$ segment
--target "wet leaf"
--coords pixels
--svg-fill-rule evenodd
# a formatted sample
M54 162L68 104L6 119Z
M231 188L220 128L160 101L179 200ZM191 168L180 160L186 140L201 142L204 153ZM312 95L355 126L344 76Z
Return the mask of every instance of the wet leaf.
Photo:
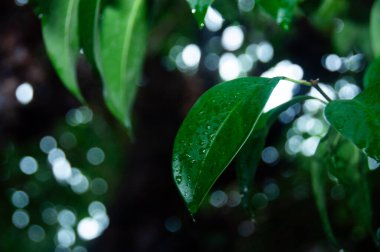
M102 20L99 33L100 39L100 59L99 70L103 80L105 101L108 108L128 129L132 129L131 118L131 110L134 100L141 72L147 40L147 30L145 16L145 0L126 1L122 0L116 0L109 3L104 9L102 13Z
M205 17L208 9L214 0L187 0L187 1L190 6L192 12L200 28L201 27L203 26Z
M262 112L262 110L274 88L282 78L273 78L273 79L253 77L251 78L242 78L222 83L212 88L199 98L188 114L178 132L175 142L173 154L173 175L178 188L190 212L194 214L199 208L204 199L214 183L236 155L245 142Z
M289 27L292 21L296 8L298 4L298 0L260 0L256 2L269 14L274 18L275 18L277 23L285 30L289 29Z
M99 24L100 10L101 0L81 0L79 6L79 24L80 44L83 49L84 53L91 64L95 67L99 64L100 60L99 57Z
M236 158L237 163L236 164L237 173L240 189L243 194L243 204L247 204L246 200L252 189L253 181L254 176L261 157L261 152L264 147L266 138L268 134L270 128L276 120L280 114L291 106L297 103L304 101L308 99L314 99L313 97L305 96L298 96L287 102L267 112L262 114L258 120L252 132L242 148L239 152Z
M50 1L38 1L39 6L38 10L42 18L42 31L45 44L49 57L58 75L66 87L81 101L84 102L77 83L76 70L76 65L79 52L78 17L78 8L79 0L52 0Z
M373 5L370 16L370 32L372 47L374 55L374 57L379 57L380 55L380 0L376 0Z
M367 88L371 87L372 86L380 86L380 57L370 63L365 72L364 81L364 87Z
M361 149L369 156L380 162L380 120L379 116L380 112L380 106L379 102L380 98L380 86L376 86L371 86L365 90L352 100L338 100L330 102L326 107L325 112L326 118L335 129Z

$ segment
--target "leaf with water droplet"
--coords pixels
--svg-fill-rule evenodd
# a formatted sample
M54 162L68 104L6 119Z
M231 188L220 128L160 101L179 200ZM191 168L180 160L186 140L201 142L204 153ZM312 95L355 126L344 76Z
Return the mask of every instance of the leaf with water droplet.
M266 138L268 134L270 128L276 120L280 113L284 111L294 104L310 99L314 99L313 97L307 96L297 96L291 100L261 115L248 139L242 148L239 152L236 158L236 163L237 175L239 183L240 189L243 195L242 204L243 202L244 207L249 207L248 203L250 198L249 196L251 193L254 175L255 175L257 166L260 160L261 156L262 149L264 148Z
M194 214L199 208L210 189L217 179L229 164L244 144L252 129L262 112L262 110L274 88L282 78L275 78L271 79L267 78L250 77L237 79L219 84L209 90L199 98L188 114L180 128L176 137L173 153L173 176L181 175L183 180L177 186L184 199L190 212ZM204 138L204 133L207 135L209 140L206 145L201 144ZM192 147L183 145L183 141L194 144ZM182 170L179 175L177 170ZM194 151L194 147L196 149L202 151ZM190 160L185 156L191 156ZM203 115L199 111L204 111Z
M257 0L257 4L259 5L268 13L274 18L275 18L277 23L285 30L288 30L292 21L295 12L298 5L298 0Z
M188 4L190 5L191 11L195 17L196 21L201 29L204 25L204 20L208 9L214 0L187 0Z
M359 149L363 149L367 155L379 161L380 161L380 113L380 85L376 85L369 87L352 100L338 100L328 103L325 109L325 114L327 119L334 128L344 136L353 142Z
M76 69L76 65L80 49L79 45L78 22L78 8L79 0L54 1L38 1L38 8L41 16L42 28L42 32L47 52L54 68L63 83L71 93L75 95L78 100L84 102L77 82Z
M131 130L132 126L131 119L131 113L132 107L139 82L147 42L147 29L145 15L145 0L139 0L128 1L120 0L116 0L104 7L102 15L99 34L100 40L100 58L99 71L102 77L104 88L104 93L106 105L115 117L127 128Z

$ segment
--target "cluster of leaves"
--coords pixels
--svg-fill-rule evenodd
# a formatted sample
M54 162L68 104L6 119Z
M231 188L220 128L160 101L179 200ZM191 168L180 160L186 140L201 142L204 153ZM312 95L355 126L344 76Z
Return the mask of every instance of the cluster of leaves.
M278 24L285 29L288 29L300 1L298 0L260 0L255 2L275 19ZM204 24L204 20L208 9L215 0L187 0L190 6L196 20L199 26L202 27Z
M215 182L235 157L237 161L237 171L241 191L243 195L249 195L252 186L252 182L269 129L280 113L296 103L313 98L305 96L295 97L290 101L265 113L261 112L275 87L284 77L271 78L241 78L219 84L207 91L195 104L184 121L176 137L173 156L173 174L178 188L190 212L194 214L198 211L207 194ZM311 163L312 182L317 205L321 215L326 232L332 241L336 243L329 223L324 193L326 180L332 176L345 187L349 198L349 208L353 211L358 223L367 233L371 233L371 207L366 177L367 170L363 156L368 156L380 162L379 128L380 122L377 116L380 112L380 65L379 40L380 32L379 25L380 1L375 1L371 14L370 23L374 60L367 68L364 80L364 91L352 100L336 100L328 102L324 112L326 118L333 128L320 145L316 156L324 157ZM205 6L199 4L206 1L189 1L192 7L198 7L197 12L201 12ZM203 21L197 14L198 23ZM361 210L355 210L359 204Z
M284 104L265 113L261 112L274 88L285 77L267 78L239 78L238 79L219 84L209 90L196 102L183 123L176 138L173 154L173 173L175 181L191 213L196 213L216 180L235 157L237 161L238 178L243 195L250 195L252 181L269 129L279 114L290 106L307 99L316 99L308 96L296 97ZM130 110L133 102L141 70L146 43L147 32L145 14L145 0L128 1L122 0L103 1L99 0L54 0L50 1L34 0L35 4L42 20L43 34L49 56L58 74L65 85L79 100L83 102L76 78L76 64L82 47L86 57L98 72L103 81L105 101L109 109L127 128L131 128ZM334 155L331 160L325 161L327 169L314 164L311 167L312 180L318 208L330 239L334 240L328 220L324 196L324 183L328 174L332 174L343 184L349 188L353 199L368 199L368 187L360 174L366 173L361 168L362 153L358 149L380 162L379 128L380 96L380 50L378 41L380 41L380 1L377 0L372 9L370 20L371 38L374 58L378 57L367 69L364 81L365 90L353 100L343 100L332 101L327 104L324 113L328 121L343 138L335 142L331 140L333 134L329 134L325 142L320 145L318 152ZM288 28L299 4L298 0L261 0L255 2L269 14L284 28ZM199 26L203 26L205 15L214 0L187 0ZM364 211L357 214L364 229L371 229L370 213ZM347 144L354 160L344 160L338 154ZM371 209L369 200L364 203L366 209ZM352 147L351 142L357 147Z
M98 72L103 82L104 96L107 107L120 122L130 130L132 126L130 113L139 81L146 45L147 31L145 13L145 1L141 0L131 1L115 0L111 1L93 0L57 0L49 1L35 0L33 3L42 22L43 36L48 54L57 73L64 84L76 97L79 101L84 102L77 80L76 71L76 65L82 49L88 60Z

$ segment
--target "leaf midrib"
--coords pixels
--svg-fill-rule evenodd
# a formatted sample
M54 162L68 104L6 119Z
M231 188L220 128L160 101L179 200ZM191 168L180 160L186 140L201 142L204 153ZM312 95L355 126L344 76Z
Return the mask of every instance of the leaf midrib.
M121 58L122 56L122 61L120 65L120 79L119 85L123 87L123 83L125 80L125 71L127 71L126 67L128 62L128 57L130 50L131 46L130 46L132 39L132 35L133 27L135 26L137 14L140 7L142 3L142 0L134 0L134 1L129 18L128 17L129 21L127 23L125 31L125 36L124 36L122 53ZM122 91L124 92L120 92L120 101L123 101L124 93L126 89Z

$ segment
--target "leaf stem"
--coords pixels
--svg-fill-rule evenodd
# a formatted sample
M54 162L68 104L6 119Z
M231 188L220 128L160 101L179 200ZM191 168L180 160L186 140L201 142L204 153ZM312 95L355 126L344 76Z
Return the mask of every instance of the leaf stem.
M286 77L282 77L283 80L287 80L297 84L299 84L313 87L329 102L333 101L332 100L321 88L318 84L319 84L319 79L312 80L308 81L304 80L297 80Z

